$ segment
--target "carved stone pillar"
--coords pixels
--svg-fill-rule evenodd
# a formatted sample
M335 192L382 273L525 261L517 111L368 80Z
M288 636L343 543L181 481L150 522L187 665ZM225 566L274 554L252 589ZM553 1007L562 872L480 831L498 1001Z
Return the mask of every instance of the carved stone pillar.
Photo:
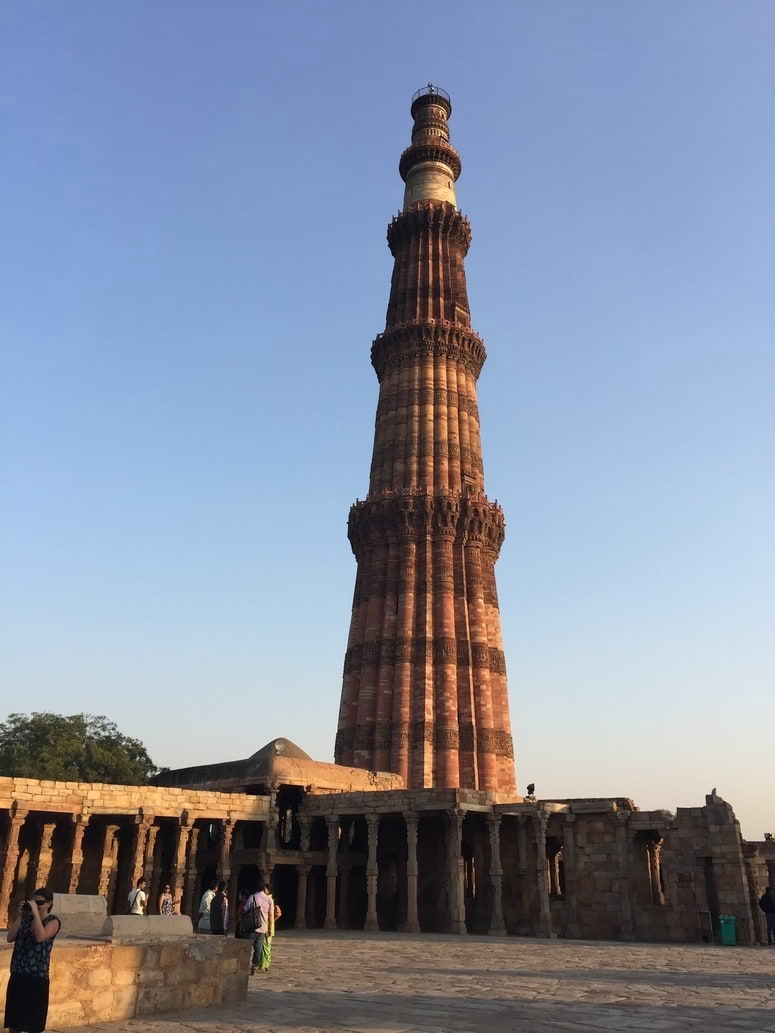
M621 910L620 939L630 941L634 939L634 925L630 876L630 854L628 828L629 812L625 811L618 811L613 813L615 828L616 849L618 866L618 894Z
M130 889L136 886L137 881L143 876L146 856L146 845L150 829L155 821L153 815L146 815L141 812L135 818L135 825L132 851L132 860L130 870Z
M448 891L450 932L457 934L466 934L464 885L465 875L464 862L462 850L462 833L464 818L463 812L457 811L448 811L447 846Z
M336 929L336 890L338 869L337 860L337 853L339 841L339 818L337 814L325 816L328 835L328 858L326 871L327 881L326 907L324 929Z
M376 814L367 814L366 819L368 834L368 856L366 872L367 888L367 912L364 927L365 931L377 931L379 927L377 911L378 876L378 865L377 858L379 827L380 817Z
M563 858L563 847L559 846L551 855L548 859L549 869L550 896L557 898L562 897L562 891L560 873L560 864Z
M52 842L56 827L56 822L48 822L43 824L41 832L41 839L36 859L34 880L35 888L45 886L49 877L53 862Z
M113 856L113 842L119 829L119 825L104 825L104 835L102 841L102 858L99 864L99 877L97 881L97 893L102 897L107 897L107 888L111 880L111 859ZM109 900L107 910L111 911Z
M546 853L546 834L548 815L542 810L538 810L534 817L535 844L536 850L536 881L539 917L538 922L538 935L545 938L552 938L556 935L553 933L549 890L549 877Z
M231 852L234 827L234 823L230 817L222 822L222 833L220 845L219 860L218 870L220 874L220 878L228 883L231 875Z
M192 830L192 826L189 822L189 813L185 811L181 814L177 831L175 851L170 881L176 912L182 914L185 872L187 851Z
M108 875L108 885L107 894L109 911L123 913L126 900L116 900L117 894L117 887L119 871L120 829L118 827L113 835L110 847L110 855Z
M114 858L117 854L117 835L120 827L116 825L106 825L104 831L103 848L98 885L98 894L107 897L108 912L111 912L112 903L111 886Z
M228 931L230 934L236 932L236 916L239 887L239 868L232 865L231 873L228 885ZM236 850L238 845L233 837L233 849Z
M297 929L307 929L306 917L307 895L308 876L311 868L305 864L301 864L298 869L297 905L294 926Z
M160 826L153 825L149 827L146 841L143 872L148 888L148 913L155 913L158 903L161 873L160 867L156 862L156 847Z
M192 827L190 837L182 913L190 915L196 929L198 902L195 898L197 877L197 863L198 843L201 830L196 827Z
M15 802L11 805L8 831L2 857L2 874L0 878L0 924L7 925L8 921L8 910L19 853L19 837L21 828L27 816L27 812Z
M279 817L278 804L279 792L276 790L272 790L269 795L269 804L267 820L263 827L260 848L265 852L274 850L278 848L278 835Z
M487 816L490 846L490 875L492 887L492 909L489 929L489 933L493 935L506 935L506 929L503 916L502 893L502 882L503 872L500 853L500 831L501 815L497 813L492 813Z
M404 931L411 933L420 932L418 913L418 868L417 851L419 816L412 812L404 812L404 819L406 824L407 844L407 866L406 870L407 888L407 911Z
M72 816L72 836L68 866L68 873L67 892L71 894L76 893L83 861L83 838L90 819L88 815L77 814Z
M664 905L665 901L665 896L662 887L662 881L660 875L661 861L662 839L648 843L647 849L649 866L649 874L652 896L652 903L659 905Z
M567 911L567 933L569 937L580 938L582 934L578 918L578 900L576 882L576 848L575 837L576 815L568 811L565 815L564 844L563 849L565 884L565 895Z

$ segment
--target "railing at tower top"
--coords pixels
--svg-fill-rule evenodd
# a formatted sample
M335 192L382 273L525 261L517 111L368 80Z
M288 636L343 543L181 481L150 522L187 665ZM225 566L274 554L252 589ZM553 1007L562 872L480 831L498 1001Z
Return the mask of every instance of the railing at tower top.
M417 90L412 97L412 103L421 97L426 96L439 96L451 105L451 97L447 92L431 83L426 86Z

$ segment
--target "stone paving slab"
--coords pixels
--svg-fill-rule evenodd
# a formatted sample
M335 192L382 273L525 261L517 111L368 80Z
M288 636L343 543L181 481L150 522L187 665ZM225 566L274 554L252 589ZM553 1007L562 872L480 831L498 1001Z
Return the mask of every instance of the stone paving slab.
M493 937L418 936L357 933L287 932L275 938L271 971L253 977L246 1003L233 1007L195 1011L69 1029L69 1033L518 1033L737 1033L775 1033L775 948L729 948L701 946L627 944Z

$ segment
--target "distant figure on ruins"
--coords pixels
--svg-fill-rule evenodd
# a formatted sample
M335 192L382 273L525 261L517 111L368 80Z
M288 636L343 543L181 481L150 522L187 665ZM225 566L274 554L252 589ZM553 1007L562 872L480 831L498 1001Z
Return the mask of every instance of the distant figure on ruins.
M31 899L22 903L20 917L8 928L7 941L14 944L11 962L11 972L7 989L4 1023L11 1033L41 1033L45 1028L48 1010L50 957L54 939L61 927L59 919L51 913L53 892L42 886L36 890Z
M267 940L274 931L274 904L269 885L264 883L262 890L250 896L246 901L241 926L241 934L243 938L251 938L253 943L251 961L251 974L268 969L271 959L271 941L267 946Z
M147 906L146 881L142 876L138 880L135 888L128 893L127 904L127 910L129 915L145 915L147 912Z
M211 880L208 884L201 898L199 906L197 930L202 933L210 933L211 929L210 922L210 913L212 902L215 896L217 884L215 880Z
M160 895L158 905L158 911L160 915L167 916L175 915L175 910L174 899L171 892L171 886L167 884Z
M226 935L228 926L228 901L226 893L226 882L222 881L217 884L217 889L210 906L210 932L214 935Z
M772 887L768 886L760 899L759 904L760 908L764 912L767 924L768 945L775 945L775 894Z

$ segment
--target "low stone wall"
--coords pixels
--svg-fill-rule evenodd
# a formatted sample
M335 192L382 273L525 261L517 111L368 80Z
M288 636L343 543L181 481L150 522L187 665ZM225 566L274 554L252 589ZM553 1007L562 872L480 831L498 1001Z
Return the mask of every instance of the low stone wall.
M247 997L250 948L248 942L225 937L190 936L176 940L116 941L108 943L66 941L56 942L52 953L50 1006L48 1028L62 1028L149 1015L161 1012L240 1002ZM0 1000L4 999L12 945L0 947Z

